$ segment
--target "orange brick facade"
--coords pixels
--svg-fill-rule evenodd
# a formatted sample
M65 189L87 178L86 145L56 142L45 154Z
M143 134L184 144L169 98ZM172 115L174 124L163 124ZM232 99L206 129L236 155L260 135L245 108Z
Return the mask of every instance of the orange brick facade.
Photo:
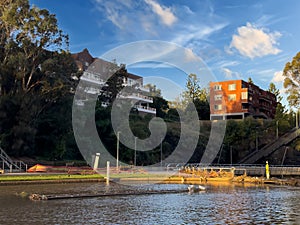
M258 118L273 119L275 115L277 102L276 101L276 96L270 92L262 90L257 86L252 83L249 83L242 80L228 80L230 81L214 82L210 82L210 113L211 111L210 119L213 120L238 119L242 119L248 116L252 116Z

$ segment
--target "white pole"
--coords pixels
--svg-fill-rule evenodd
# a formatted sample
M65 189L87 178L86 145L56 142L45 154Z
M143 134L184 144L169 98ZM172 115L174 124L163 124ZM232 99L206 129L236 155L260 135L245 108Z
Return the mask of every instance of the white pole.
M111 162L107 161L107 171L106 180L106 184L109 185L109 181L110 179L109 174L110 176L109 172L110 168L110 163Z
M94 164L93 169L96 170L98 169L99 160L100 156L100 153L96 153Z
M119 139L120 131L118 131L117 134L117 154L116 165L116 169L119 170Z

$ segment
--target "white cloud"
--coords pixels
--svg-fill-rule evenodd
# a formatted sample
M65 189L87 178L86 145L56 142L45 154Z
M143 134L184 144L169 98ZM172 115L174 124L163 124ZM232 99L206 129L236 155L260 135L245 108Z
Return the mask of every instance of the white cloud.
M164 24L168 26L172 26L177 20L177 18L173 13L170 8L163 6L162 6L153 0L145 0L146 3L150 6L151 6L153 12L158 15L161 19L163 23Z
M276 55L282 51L276 47L278 44L277 39L282 35L278 32L272 32L274 33L269 32L264 29L260 29L256 27L250 23L247 23L247 25L238 28L238 34L234 34L230 45L230 49L233 48L237 49L240 54L248 57L252 59L256 57L262 57L268 55Z
M172 42L185 46L193 40L199 40L203 39L220 30L224 28L227 24L228 23L222 23L218 24L215 24L210 26L202 25L193 25L185 26L185 29L181 29L183 30L177 32L176 35L176 36L172 41Z
M273 77L271 81L272 82L277 82L275 83L283 82L284 81L283 72L282 71L278 71L276 72L275 72Z
M120 29L122 30L126 29L126 24L130 23L129 22L129 19L126 14L120 12L130 9L130 5L131 1L130 0L117 2L110 2L112 1L107 2L102 0L95 0L95 4L97 8L100 12L105 12L106 14L107 19L109 20L116 26Z
M233 61L224 60L220 61L216 64L216 67L222 67L222 68L230 66L236 66L240 64L241 63L237 61Z
M191 49L185 49L185 60L189 62L196 61L198 60L198 58Z
M241 75L237 72L235 72L227 68L221 68L221 70L224 74L226 79L233 79L233 78L237 79L241 79Z

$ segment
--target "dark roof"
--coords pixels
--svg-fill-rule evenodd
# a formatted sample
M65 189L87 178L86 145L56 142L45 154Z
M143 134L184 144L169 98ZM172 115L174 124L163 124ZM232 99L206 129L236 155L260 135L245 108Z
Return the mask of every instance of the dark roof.
M134 74L128 73L127 72L128 78L129 78L137 80L138 79L142 79L142 77Z

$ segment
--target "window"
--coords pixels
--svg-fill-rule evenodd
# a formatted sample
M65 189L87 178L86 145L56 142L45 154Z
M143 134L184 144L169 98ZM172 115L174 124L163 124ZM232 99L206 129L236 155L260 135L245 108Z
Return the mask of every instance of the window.
M236 94L229 94L228 96L228 100L231 101L235 101L236 99Z
M228 86L228 90L236 90L236 84L229 84Z
M222 110L222 105L220 104L218 105L214 105L214 109L217 110Z
M215 95L214 98L215 101L222 100L222 95Z
M242 109L248 109L248 105L242 104Z
M214 90L222 90L222 85L215 85L214 88Z
M242 92L241 94L241 98L244 99L248 99L248 92Z

